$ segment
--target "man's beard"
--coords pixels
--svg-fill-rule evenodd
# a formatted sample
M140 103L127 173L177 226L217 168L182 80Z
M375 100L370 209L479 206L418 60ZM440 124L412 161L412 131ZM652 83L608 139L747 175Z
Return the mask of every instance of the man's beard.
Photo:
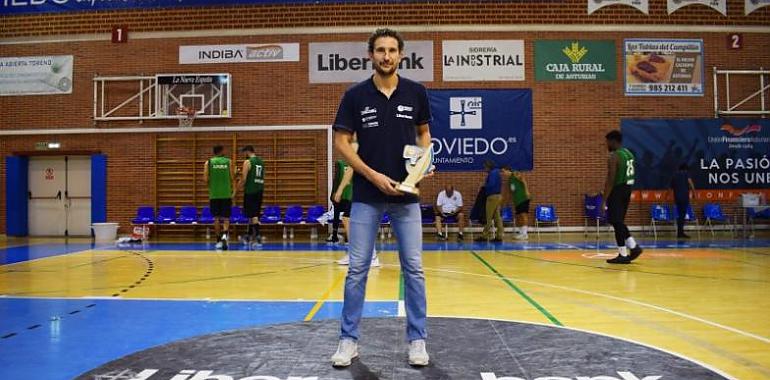
M374 66L375 70L379 75L384 76L389 76L393 75L396 71L397 67L397 65L393 65L392 68L387 70L382 68L379 63L375 63Z

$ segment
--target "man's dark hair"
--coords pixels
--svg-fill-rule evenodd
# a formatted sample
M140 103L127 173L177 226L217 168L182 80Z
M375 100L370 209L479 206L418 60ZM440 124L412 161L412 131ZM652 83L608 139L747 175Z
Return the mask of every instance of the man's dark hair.
M486 169L490 169L490 170L496 167L496 165L494 161L490 160L486 160L484 163L484 168Z
M242 152L247 153L254 153L255 151L254 147L251 145L245 145L241 150Z
M606 139L611 141L615 141L619 143L622 143L622 135L620 131L614 130L608 133L607 133L605 137Z
M404 49L404 40L400 33L394 30L387 28L381 28L376 30L371 34L368 40L368 52L373 54L374 50L374 46L377 39L383 37L391 37L397 40L398 44L399 52L402 52Z
M513 171L511 166L509 165L504 165L501 169L509 171Z
M217 145L213 147L213 154L218 155L222 153L224 149L222 145Z

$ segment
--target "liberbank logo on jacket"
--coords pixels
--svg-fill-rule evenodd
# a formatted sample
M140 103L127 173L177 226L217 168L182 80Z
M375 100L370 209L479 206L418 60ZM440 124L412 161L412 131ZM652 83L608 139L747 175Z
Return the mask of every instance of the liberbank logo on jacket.
M510 90L429 90L428 92L433 119L431 126L432 141L434 145L434 163L439 171L471 171L482 170L484 161L489 159L500 165L511 165L514 170L531 170L533 165L532 130L532 98L530 89L512 89Z

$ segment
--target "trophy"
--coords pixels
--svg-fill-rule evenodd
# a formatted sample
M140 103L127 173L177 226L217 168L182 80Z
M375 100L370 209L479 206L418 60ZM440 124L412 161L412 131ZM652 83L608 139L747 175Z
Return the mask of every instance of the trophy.
M432 165L433 157L432 143L428 147L424 148L414 145L405 145L402 157L406 159L406 169L408 173L407 177L400 183L395 186L396 189L402 192L419 195L419 190L415 185L435 167Z

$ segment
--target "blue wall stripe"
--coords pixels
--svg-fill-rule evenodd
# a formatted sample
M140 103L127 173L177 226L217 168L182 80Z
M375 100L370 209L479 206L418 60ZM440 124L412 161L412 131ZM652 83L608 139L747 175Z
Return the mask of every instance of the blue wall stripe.
M94 223L106 222L107 206L107 196L106 192L107 184L107 156L102 154L96 154L91 156L91 195L92 199L91 208L91 222Z
M6 156L6 234L9 236L28 236L28 165L29 161L28 157Z

